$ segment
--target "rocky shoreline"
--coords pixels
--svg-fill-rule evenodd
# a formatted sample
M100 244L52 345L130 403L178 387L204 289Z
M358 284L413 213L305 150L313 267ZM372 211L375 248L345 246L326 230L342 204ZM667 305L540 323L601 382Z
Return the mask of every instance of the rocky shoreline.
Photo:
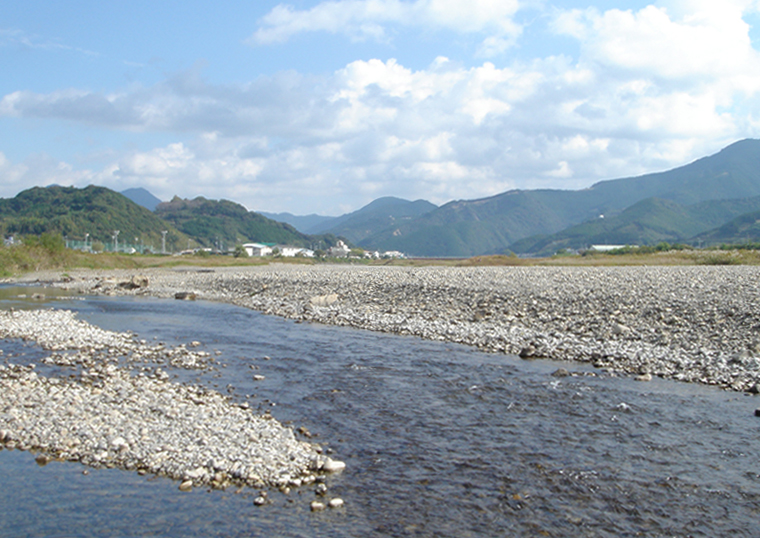
M590 362L606 371L633 375L642 382L654 376L720 386L733 391L760 392L760 268L748 267L508 268L397 267L272 265L241 268L190 268L125 271L74 271L26 275L15 282L60 287L82 294L131 295L221 301L300 321L339 325L465 344L491 352L515 354L527 359L544 357L558 360ZM214 358L191 342L175 347L145 343L132 334L105 331L77 319L70 311L46 310L0 312L0 338L32 340L50 352L41 362L77 374L59 378L40 375L33 366L14 365L6 355L0 369L0 446L36 450L41 463L54 458L166 476L180 481L183 489L200 486L223 488L233 484L285 489L322 480L324 473L342 470L343 464L322 455L318 446L297 440L292 430L211 390L170 382L161 366L201 369L214 368Z
M197 342L172 347L138 340L134 334L106 331L80 320L69 310L0 311L0 338L33 341L51 354L42 358L40 366L58 368L65 376L39 375L35 364L17 365L2 351L5 361L0 366L0 447L35 451L40 465L52 460L75 461L93 467L116 467L178 480L183 491L202 486L223 489L231 485L284 489L323 481L324 473L342 470L343 464L322 455L319 446L297 440L292 429L284 427L271 416L254 414L246 404L237 404L214 390L172 382L161 366L203 370L214 368L214 359L208 352L196 350Z
M631 374L642 380L655 376L718 386L737 391L760 393L760 268L749 266L629 267L491 267L479 268L427 267L421 268L333 265L314 266L275 264L267 266L207 269L199 268L153 269L136 272L69 271L65 279L59 274L32 274L20 279L65 287L87 294L125 294L193 298L231 303L270 314L303 321L338 325L472 345L489 352L516 354L522 357L588 362L610 371Z

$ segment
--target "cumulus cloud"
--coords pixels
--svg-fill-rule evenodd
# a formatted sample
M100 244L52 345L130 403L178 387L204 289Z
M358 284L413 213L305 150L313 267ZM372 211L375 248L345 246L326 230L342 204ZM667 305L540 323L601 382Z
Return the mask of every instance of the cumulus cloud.
M760 129L758 58L741 15L757 4L737 0L718 13L709 2L685 1L633 11L572 10L555 17L553 29L580 42L580 56L559 55L502 65L486 62L469 68L440 56L424 69L411 69L395 59L354 61L331 74L315 77L287 71L239 85L208 84L197 69L179 73L151 87L132 87L110 94L71 89L48 93L14 92L0 98L0 116L66 120L113 130L168 133L176 142L144 151L125 151L82 173L63 163L32 166L0 160L0 178L18 183L35 175L60 184L98 183L120 190L133 186L145 186L161 197L202 195L239 201L251 209L332 214L354 209L381 195L428 199L436 203L487 196L513 188L582 188L598 180L671 168L717 150L738 138L756 136ZM373 9L388 8L391 16L415 8L442 27L453 27L456 17L443 9L444 2L378 0L374 3L345 1L320 4L309 12L327 28L333 8L344 7L352 24L369 21ZM473 13L459 28L469 30L489 27L477 9L488 4L474 4ZM279 25L262 22L262 28L284 28L305 13L283 8Z
M460 33L484 33L488 35L481 46L480 53L484 55L495 55L504 52L521 32L521 27L513 19L520 6L518 0L418 0L412 1L390 0L334 0L322 2L308 10L297 10L288 5L279 4L259 21L259 27L247 42L253 45L266 45L285 42L296 35L309 32L324 32L347 35L354 40L387 40L389 36L388 26L415 27L437 30L449 30Z
M706 77L713 79L727 76L748 81L739 85L753 92L760 86L760 54L753 48L749 35L749 26L741 17L754 3L740 0L720 2L691 0L671 2L670 7L650 5L638 11L614 9L602 12L594 8L564 12L557 16L553 26L559 32L577 38L582 45L584 59L604 67L668 81L683 82L685 78L700 82Z

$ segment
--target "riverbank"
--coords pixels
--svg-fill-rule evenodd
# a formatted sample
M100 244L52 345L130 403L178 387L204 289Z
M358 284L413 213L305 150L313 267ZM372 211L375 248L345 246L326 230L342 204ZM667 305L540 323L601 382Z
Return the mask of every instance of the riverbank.
M24 275L18 282L37 282L64 287L86 294L118 294L192 298L225 302L296 320L344 326L466 344L486 351L513 354L523 357L588 362L608 370L637 376L642 381L654 376L713 385L736 391L760 392L760 282L760 268L751 266L629 267L436 267L300 266L275 264L260 267L149 269L139 271L70 271L65 275L53 272Z

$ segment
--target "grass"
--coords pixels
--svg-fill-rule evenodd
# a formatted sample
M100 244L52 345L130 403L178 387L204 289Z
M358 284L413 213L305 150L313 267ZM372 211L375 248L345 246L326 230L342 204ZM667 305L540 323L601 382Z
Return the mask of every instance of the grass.
M302 264L333 263L338 260L317 260L305 258L237 258L230 256L211 256L207 255L189 256L134 255L105 253L95 254L66 249L56 243L32 242L28 244L0 247L0 277L10 277L29 272L45 270L58 270L65 271L78 268L97 269L114 269L169 268L185 266L216 267L242 267L266 265L272 263ZM342 263L420 267L427 266L483 267L490 266L640 266L648 265L669 266L704 265L760 265L760 251L744 249L727 250L723 249L705 250L686 249L682 250L643 252L632 251L623 254L595 253L582 256L570 256L564 255L547 258L521 258L511 255L478 256L466 259L440 258L395 259L391 260L341 260Z

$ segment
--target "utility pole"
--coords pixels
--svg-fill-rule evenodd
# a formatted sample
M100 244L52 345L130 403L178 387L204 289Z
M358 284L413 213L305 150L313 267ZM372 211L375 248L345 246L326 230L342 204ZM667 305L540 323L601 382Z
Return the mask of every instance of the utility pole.
M162 254L166 254L166 234L169 232L165 230L161 232L162 236Z

